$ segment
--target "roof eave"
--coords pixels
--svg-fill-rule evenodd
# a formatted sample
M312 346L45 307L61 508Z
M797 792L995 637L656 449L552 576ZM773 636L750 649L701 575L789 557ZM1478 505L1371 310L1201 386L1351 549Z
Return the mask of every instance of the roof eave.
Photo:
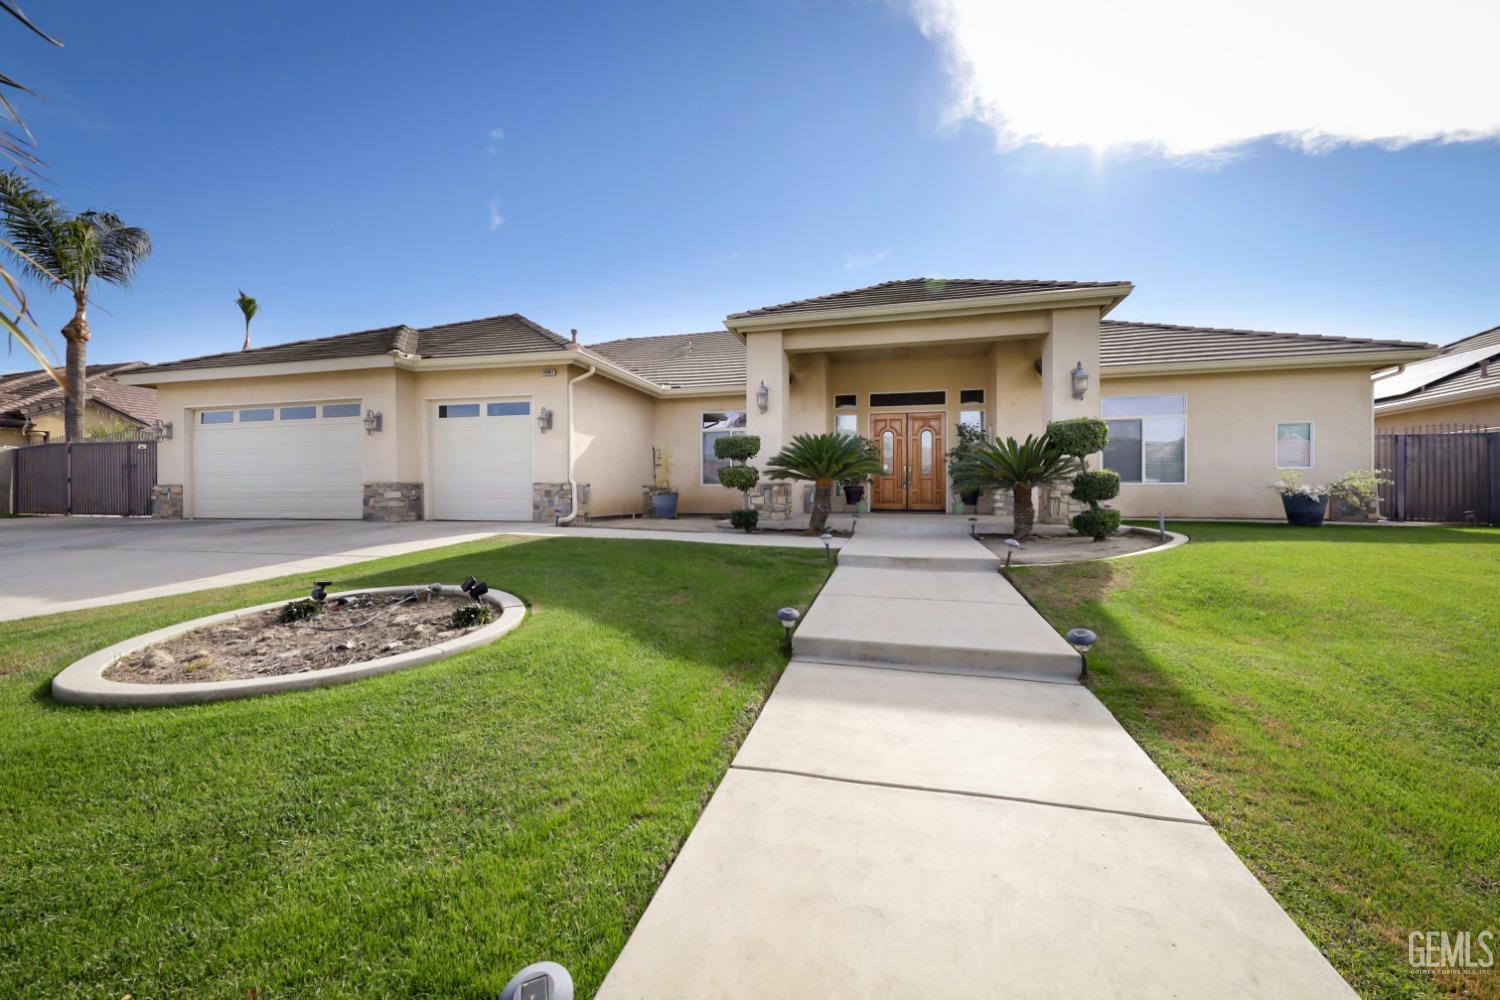
M138 386L154 386L171 383L282 376L300 374L387 368L395 366L399 359L392 354L381 354L328 359L215 366L156 371L148 370L124 372L112 376L122 384Z
M1322 356L1266 357L1214 360L1198 362L1155 362L1139 364L1101 364L1101 376L1114 378L1180 374L1200 374L1318 368L1356 367L1372 369L1391 364L1424 359L1433 355L1435 350L1406 348L1398 350L1353 352Z
M1134 290L1132 282L1082 288L1052 289L1034 292L882 305L726 317L725 326L742 340L747 332L875 322L892 322L909 319L958 317L1051 308L1099 306L1102 316L1107 314Z

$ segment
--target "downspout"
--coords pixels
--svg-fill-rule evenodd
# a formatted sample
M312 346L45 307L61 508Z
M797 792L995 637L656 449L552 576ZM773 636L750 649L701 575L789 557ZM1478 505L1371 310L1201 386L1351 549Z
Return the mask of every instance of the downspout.
M555 524L559 526L571 523L577 516L579 508L578 501L578 488L574 471L573 436L574 426L574 388L578 383L594 376L597 372L597 366L591 365L588 371L577 377L569 380L567 388L567 433L566 466L571 494L571 508L567 515L557 517Z

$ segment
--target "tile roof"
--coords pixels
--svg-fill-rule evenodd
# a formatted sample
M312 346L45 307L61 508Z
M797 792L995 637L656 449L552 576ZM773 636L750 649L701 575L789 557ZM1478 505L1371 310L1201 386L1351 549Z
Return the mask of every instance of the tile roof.
M1500 325L1444 345L1441 349L1444 354L1459 352L1492 345L1500 344Z
M1101 366L1118 369L1133 366L1253 361L1262 359L1279 361L1320 360L1377 351L1431 351L1435 345L1414 342L1188 326L1103 319L1100 324Z
M143 367L138 373L150 373L248 365L284 363L383 355L395 351L409 355L440 358L556 350L567 346L569 341L517 313L415 329L405 324L321 338L309 339L239 351L225 352Z
M746 353L744 344L736 335L724 330L697 333L631 338L588 345L586 349L657 384L671 388L692 388L715 385L744 385L746 377Z
M915 278L890 281L871 286L731 314L730 319L902 304L911 304L973 298L980 298L1058 290L1100 288L1128 284L1124 282L1088 282L1029 279L1001 280Z
M1430 359L1408 365L1403 371L1374 381L1375 407L1420 399L1434 404L1481 389L1500 390L1500 339L1485 345L1454 353L1444 353Z
M148 424L156 419L156 391L148 387L124 385L115 379L115 373L143 368L143 362L130 362L89 365L86 369L89 401L102 404L141 424ZM45 371L36 370L0 375L0 416L20 420L61 408L64 402L64 391Z

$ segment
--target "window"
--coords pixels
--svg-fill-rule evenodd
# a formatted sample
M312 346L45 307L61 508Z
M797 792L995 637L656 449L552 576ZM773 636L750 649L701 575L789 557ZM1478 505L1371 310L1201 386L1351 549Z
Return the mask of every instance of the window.
M361 406L357 403L325 404L322 410L322 415L326 418L349 417L359 417Z
M280 411L280 417L283 421L292 420L314 419L317 414L317 406L297 406L295 407L282 407Z
M858 421L857 414L851 413L836 413L835 418L835 431L839 434L854 436L858 434Z
M961 405L968 404L977 404L982 405L985 401L985 391L982 389L965 389L960 391L960 397L959 401Z
M275 412L274 408L258 408L256 409L247 409L239 411L239 419L240 423L269 421L274 420Z
M223 424L232 423L234 419L234 415L233 411L205 411L200 414L200 424Z
M919 436L920 471L920 475L932 476L934 467L934 456L933 452L934 438L933 432L929 429L923 429Z
M1120 474L1122 483L1185 483L1186 437L1185 396L1178 394L1163 395L1107 397L1102 401L1102 413L1109 427L1109 441L1104 453L1104 467Z
M870 406L879 407L941 406L946 404L946 393L942 391L913 391L909 392L896 392L874 393L870 394Z
M1281 469L1311 469L1314 464L1313 425L1311 421L1276 423L1276 468Z
M714 442L722 438L746 433L746 413L742 411L715 411L701 413L701 482L705 485L718 485L718 471L732 464L728 461L718 459L714 452Z
M839 394L834 396L834 409L851 409L857 407L857 396L854 394Z
M480 416L480 407L478 403L466 403L464 404L443 404L438 406L438 415L440 419L476 417Z
M487 404L485 413L489 416L503 416L530 415L530 405L528 401L517 401L515 402L492 402Z
M881 440L881 466L880 475L888 476L893 474L895 461L894 452L895 435L893 431L887 430L882 433Z

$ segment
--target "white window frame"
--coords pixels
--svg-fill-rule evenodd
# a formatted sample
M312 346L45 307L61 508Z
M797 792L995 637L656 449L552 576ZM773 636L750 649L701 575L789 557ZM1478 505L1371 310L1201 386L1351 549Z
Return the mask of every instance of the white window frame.
M1317 437L1316 422L1311 419L1276 420L1273 432L1273 468L1300 471L1310 470L1316 468L1316 445ZM1309 429L1309 464L1302 466L1280 464L1279 455L1279 445L1280 427L1288 424L1306 424Z
M724 410L726 411L699 411L699 418L700 446L698 450L699 464L699 476L698 485L703 486L722 486L717 479L711 482L706 480L705 471L705 453L703 436L712 433L727 433L731 436L743 436L748 434L748 411ZM740 429L731 429L727 431L717 430L710 430L704 427L704 416L709 413L721 413L727 414L734 413L741 413L745 415L747 427Z
M1190 482L1189 425L1189 411L1187 394L1182 392L1157 392L1155 393L1124 393L1118 396L1106 397L1113 398L1176 396L1181 397L1183 404L1182 414L1132 415L1128 413L1104 416L1101 409L1101 418L1107 422L1113 420L1135 420L1143 422L1150 419L1169 419L1179 416L1183 422L1183 477L1181 481L1149 481L1145 479L1145 459L1144 452L1145 444L1144 427L1141 438L1141 480L1133 482L1121 481L1121 486L1185 486Z

